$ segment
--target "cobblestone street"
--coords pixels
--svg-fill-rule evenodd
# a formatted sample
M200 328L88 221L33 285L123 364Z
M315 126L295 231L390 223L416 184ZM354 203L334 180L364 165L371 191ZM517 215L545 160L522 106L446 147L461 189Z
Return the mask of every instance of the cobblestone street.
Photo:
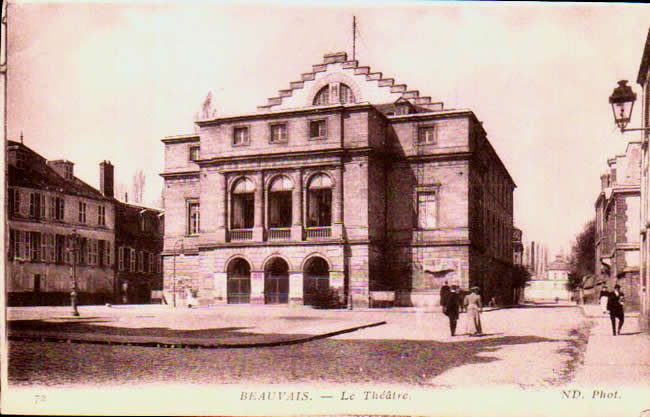
M588 328L586 319L577 307L535 307L495 310L483 314L485 336L480 338L463 335L464 315L459 322L459 337L449 337L446 317L440 313L383 311L323 312L322 316L355 322L385 320L385 325L364 329L330 338L288 346L235 349L167 349L146 347L44 342L12 341L9 347L9 378L11 384L45 386L137 384L167 382L202 384L305 384L330 383L334 384L369 383L454 387L488 384L541 387L557 386L570 381L578 364ZM320 313L306 310L295 314L299 318L308 313L316 316ZM168 313L176 316L199 313L178 311ZM195 328L199 323L195 322L185 326ZM211 312L205 309L200 314L205 315Z

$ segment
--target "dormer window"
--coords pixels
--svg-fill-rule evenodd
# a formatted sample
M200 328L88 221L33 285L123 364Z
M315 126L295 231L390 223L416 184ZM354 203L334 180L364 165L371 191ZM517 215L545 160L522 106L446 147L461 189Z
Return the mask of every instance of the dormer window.
M356 101L352 90L348 85L341 83L332 83L325 86L319 90L314 99L313 104L317 106L341 103L353 103Z
M64 175L65 179L70 180L74 179L73 178L73 169L72 165L68 164L67 163L64 167Z

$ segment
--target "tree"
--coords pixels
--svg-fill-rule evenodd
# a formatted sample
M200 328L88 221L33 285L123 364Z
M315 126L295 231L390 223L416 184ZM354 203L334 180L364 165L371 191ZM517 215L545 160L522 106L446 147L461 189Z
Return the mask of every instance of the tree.
M135 203L143 204L143 197L146 177L144 172L141 168L136 171L133 177L133 198Z
M579 287L582 282L583 277L587 275L593 275L595 272L595 220L591 220L585 224L582 232L578 234L572 247L569 262L570 269L569 278L569 285L572 290Z

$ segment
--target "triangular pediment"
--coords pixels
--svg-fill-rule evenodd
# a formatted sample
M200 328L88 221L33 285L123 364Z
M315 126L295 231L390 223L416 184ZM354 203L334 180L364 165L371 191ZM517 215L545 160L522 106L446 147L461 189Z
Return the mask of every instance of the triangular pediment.
M336 87L343 84L351 89L354 103L369 103L373 105L407 103L415 110L428 111L442 110L442 103L432 103L430 96L421 97L418 90L409 90L406 84L397 83L394 78L387 78L380 72L374 72L367 66L360 66L356 60L348 60L345 52L325 54L323 63L312 66L312 71L302 74L299 81L291 82L289 88L280 90L278 96L269 98L267 104L258 107L259 111L273 111L308 107L315 106L314 101L318 93L328 86ZM339 97L336 89L332 89L329 104L339 104ZM320 100L318 105L324 105Z

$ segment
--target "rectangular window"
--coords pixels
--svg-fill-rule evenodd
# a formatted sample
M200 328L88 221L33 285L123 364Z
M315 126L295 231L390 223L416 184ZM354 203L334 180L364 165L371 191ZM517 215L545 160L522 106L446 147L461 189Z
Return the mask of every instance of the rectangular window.
M105 241L105 252L104 265L110 267L112 266L112 260L111 245L110 241Z
M436 192L428 192L426 193L418 193L418 229L431 229L437 227L437 211Z
M52 196L49 198L48 217L50 219L55 219L56 217L56 213L57 201L56 197Z
M23 232L24 254L24 259L29 260L33 259L32 258L32 249L31 236L32 238L31 232Z
M424 126L418 128L418 143L421 144L434 144L435 142L435 134L434 136L435 131L433 126Z
M98 263L98 241L95 239L89 239L88 242L88 264L91 265L97 265Z
M15 249L15 238L16 240L15 232L17 232L13 229L10 229L9 244L7 256L9 261L14 259Z
M41 239L40 260L44 262L48 262L50 260L48 243L50 234L46 233L42 233L41 235Z
M86 223L86 208L87 206L85 202L80 201L78 204L78 221L81 223Z
M310 134L310 139L316 139L325 138L327 135L327 127L326 120L315 120L310 122L310 128L309 126Z
M288 139L288 132L286 123L272 124L270 128L271 130L271 142L273 143L282 142L286 142Z
M65 217L65 202L64 198L61 198L57 197L56 200L56 220L64 221Z
M39 212L40 218L45 219L46 217L46 197L44 194L40 194L40 214Z
M245 145L249 144L249 131L248 127L235 127L233 131L233 145Z
M144 257L144 252L140 251L138 251L137 254L137 272L144 272L144 261L145 255Z
M15 230L14 250L13 252L15 259L23 259L24 249L23 243L24 235L25 233L19 230Z
M136 253L135 249L129 249L129 271L131 272L135 272L136 270Z
M56 240L55 244L56 246L56 255L55 262L60 264L64 263L65 259L65 237L66 236L57 234L55 238Z
M89 248L88 239L86 238L81 238L79 241L79 246L78 251L79 255L78 262L79 264L84 265L88 264L88 258Z
M200 229L200 206L198 201L194 200L187 200L187 233L190 235L198 234Z
M31 255L30 259L33 261L41 261L41 232L29 232L30 236L31 248Z
M150 273L154 272L154 260L153 253L148 253L148 260L147 265L146 272Z
M71 164L66 164L64 167L64 171L65 177L66 179L71 180L73 179L73 169Z
M31 192L29 194L30 198L29 211L29 216L32 218L39 218L41 214L41 196L39 193Z
M189 160L192 161L196 161L200 159L200 146L190 146L189 149Z
M19 191L16 189L10 188L9 190L8 199L8 203L9 215L12 216L19 214L19 197L20 199ZM18 205L17 203L18 200Z
M105 206L101 205L99 205L98 208L98 225L103 226L105 226Z
M125 248L123 247L119 247L118 250L118 270L120 271L124 271L125 269Z

